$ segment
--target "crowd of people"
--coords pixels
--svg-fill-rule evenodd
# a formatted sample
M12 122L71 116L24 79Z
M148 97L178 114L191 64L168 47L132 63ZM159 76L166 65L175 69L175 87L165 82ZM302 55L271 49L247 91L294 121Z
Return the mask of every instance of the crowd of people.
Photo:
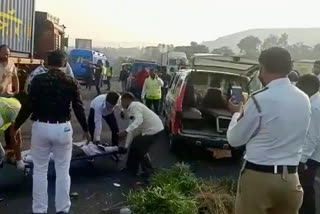
M103 64L97 63L96 70L100 70L95 78L98 95L92 100L88 117L86 115L79 85L68 65L66 57L62 51L50 52L44 66L40 66L29 75L22 71L18 73L14 64L9 60L10 50L5 44L0 49L0 130L5 133L6 150L13 150L12 156L19 170L25 167L21 154L21 146L22 140L20 128L29 117L33 120L31 135L31 153L33 164L33 203L32 207L33 213L47 213L48 207L47 179L48 165L52 155L55 162L56 179L55 204L57 214L69 213L71 205L69 193L71 184L69 172L73 146L73 130L70 121L72 108L78 121L81 125L86 142L97 145L101 144L102 119L109 125L112 135L112 145L121 154L129 153L124 171L133 175L142 174L149 175L153 169L148 151L153 144L163 133L164 127L159 116L170 79L165 71L160 72L162 77L158 77L159 69L150 69L148 78L144 80L140 103L133 94L126 92L127 68L123 67L119 79L122 84L122 94L112 91L101 95L100 87ZM232 97L229 102L229 110L233 115L227 133L227 138L231 146L236 147L246 146L246 153L240 175L235 210L235 214L315 214L315 191L313 187L317 170L320 165L320 82L317 76L310 74L301 76L292 74L293 65L289 52L282 48L271 48L262 52L259 58L260 67L259 78L264 87L239 104ZM129 121L128 127L122 131L118 125L115 108L121 109L120 117ZM4 163L5 151L0 143L0 166ZM107 75L110 88L111 70ZM89 64L86 69L92 69ZM122 139L125 144L119 144Z

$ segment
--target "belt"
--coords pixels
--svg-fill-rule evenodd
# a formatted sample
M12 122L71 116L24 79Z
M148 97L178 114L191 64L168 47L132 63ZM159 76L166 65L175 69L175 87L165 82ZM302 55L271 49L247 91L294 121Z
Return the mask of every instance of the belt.
M285 167L287 167L288 171L289 174L293 174L297 172L297 166L288 166L274 165L268 166L270 165L260 165L249 162L246 162L245 167L245 169L248 169L261 172L277 174L282 174L284 166Z
M61 124L69 122L68 120L64 119L55 119L51 120L45 119L35 119L34 121L43 123L56 124Z

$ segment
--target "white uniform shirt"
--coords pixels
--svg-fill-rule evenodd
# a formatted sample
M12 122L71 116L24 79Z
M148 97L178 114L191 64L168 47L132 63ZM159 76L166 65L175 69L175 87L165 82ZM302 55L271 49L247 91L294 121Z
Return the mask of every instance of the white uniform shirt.
M24 92L28 94L29 92L29 88L30 90L31 83L34 77L40 74L48 72L48 69L46 68L42 65L38 66L34 71L33 70L26 80L25 85ZM73 77L74 77L74 75L71 67L68 62L67 65L65 69L65 73L70 76Z
M17 75L17 70L14 63L13 62L9 60L7 64L4 66L1 62L0 65L0 82L5 78L9 78L8 85L4 86L6 88L5 90L5 94L2 95L7 95L12 96L13 94L12 81L12 77L15 75Z
M90 108L94 109L94 120L95 126L94 137L94 141L100 141L101 134L102 130L102 117L110 114L114 112L113 111L112 109L107 109L106 98L106 96L108 95L104 94L96 97L91 103Z
M162 122L158 115L157 115L147 107L143 104L139 102L132 102L128 108L127 111L130 120L130 124L129 126L126 130L128 134L128 136L134 135L138 132L139 134L140 132L142 136L147 135L153 135L158 133L164 129Z
M244 108L244 116L238 120L240 113L234 113L227 133L227 137L230 145L236 147L246 145L246 152L245 159L253 163L263 165L298 165L301 158L302 149L305 139L310 120L311 110L309 99L307 95L291 84L288 78L275 80L268 84L267 88L259 93L253 95L260 107L261 111L260 114L252 98L248 100Z
M306 140L306 141L303 147L302 154L301 162L306 163L308 159L311 159L320 162L320 94L319 92L310 97L311 107L311 114L312 112L310 124L307 135Z

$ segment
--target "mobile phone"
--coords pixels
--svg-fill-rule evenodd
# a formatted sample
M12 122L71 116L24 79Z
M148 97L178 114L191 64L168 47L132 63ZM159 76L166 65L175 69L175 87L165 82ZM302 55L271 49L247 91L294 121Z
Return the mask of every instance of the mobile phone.
M235 104L238 104L242 102L243 101L242 92L242 88L239 86L232 86L231 91L231 95L235 100Z

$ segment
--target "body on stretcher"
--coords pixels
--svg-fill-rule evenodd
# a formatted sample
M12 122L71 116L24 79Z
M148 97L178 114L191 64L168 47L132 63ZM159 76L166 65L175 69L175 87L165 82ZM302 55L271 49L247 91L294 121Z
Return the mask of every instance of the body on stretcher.
M76 161L85 160L92 161L96 158L99 157L103 157L120 153L119 148L118 146L110 146L107 144L99 144L97 145L90 142L88 145L86 142L74 142L73 144L72 157L71 162ZM29 174L33 165L32 157L30 149L22 152L22 156L24 163L25 161L26 166L24 174L27 175ZM50 163L54 163L53 153L50 153Z

